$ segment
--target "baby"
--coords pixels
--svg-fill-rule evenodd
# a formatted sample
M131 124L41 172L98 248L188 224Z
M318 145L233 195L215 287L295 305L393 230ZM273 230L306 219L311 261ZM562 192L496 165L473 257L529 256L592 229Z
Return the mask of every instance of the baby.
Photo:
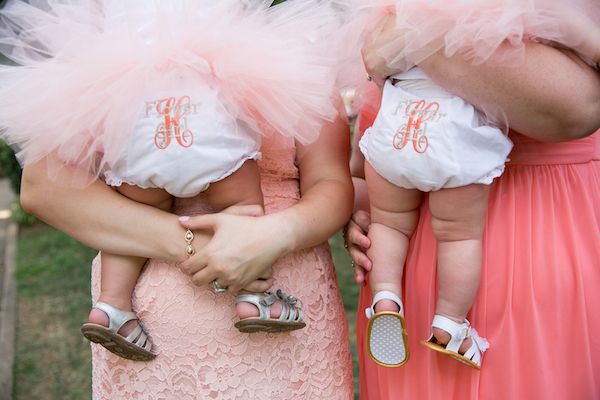
M438 298L430 337L421 343L429 348L449 356L475 369L480 369L483 354L490 344L478 335L466 318L477 293L482 265L482 236L484 231L489 185L502 174L512 145L505 132L492 124L473 106L434 83L417 64L444 46L448 55L452 49L475 62L517 63L517 58L524 49L522 40L535 40L572 47L589 63L597 64L600 57L600 29L577 8L559 12L555 5L537 9L529 8L524 4L510 8L500 1L477 5L461 0L451 7L445 2L400 2L388 5L397 35L396 42L382 49L380 54L391 66L405 71L389 78L384 84L382 104L374 124L360 140L360 148L365 157L365 174L371 206L370 247L367 253L373 264L368 281L374 295L372 305L366 311L368 319L367 348L375 363L389 367L401 366L409 360L401 283L410 240L418 222L423 193L427 193L433 232L437 240L438 278ZM518 41L509 35L520 27L526 34ZM489 21L511 21L503 30ZM508 15L517 15L523 18L507 19Z
M45 9L17 1L1 10L0 34L13 49L7 54L21 66L0 69L0 131L3 138L17 147L20 160L25 165L47 158L51 177L60 182L63 165L75 165L83 172L77 182L61 182L78 186L99 178L131 200L170 211L174 197L188 198L203 193L214 211L221 211L234 205L263 205L257 161L260 157L262 135L284 135L305 144L315 141L324 122L334 120L337 114L334 102L334 66L322 39L334 16L331 8L317 0L289 1L271 8L265 1L209 0L146 1L142 0L76 0L53 3ZM151 360L156 356L151 341L132 310L132 294L147 259L102 253L101 293L81 330L86 338L129 360ZM304 314L296 299L280 291L273 293L241 293L236 300L239 318L235 325L241 332L283 332L305 327ZM188 229L180 243L190 257L194 254L194 233ZM217 294L228 290L216 279L211 286Z

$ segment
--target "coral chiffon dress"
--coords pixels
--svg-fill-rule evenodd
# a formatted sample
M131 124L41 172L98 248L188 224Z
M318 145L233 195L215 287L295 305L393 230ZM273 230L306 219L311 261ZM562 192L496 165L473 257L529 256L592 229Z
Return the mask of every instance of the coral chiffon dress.
M369 358L365 346L366 317L362 311L369 306L372 298L368 285L363 286L358 307L357 338L360 366L361 400L432 399L600 399L600 313L596 310L600 299L600 131L587 138L566 143L539 143L519 135L510 135L515 144L504 174L492 183L484 239L483 267L479 292L468 318L492 346L484 355L481 372L476 371L426 348L418 342L429 336L437 298L436 243L431 230L431 219L426 202L422 206L420 223L412 239L406 264L403 295L411 356L407 364L399 368L380 368Z

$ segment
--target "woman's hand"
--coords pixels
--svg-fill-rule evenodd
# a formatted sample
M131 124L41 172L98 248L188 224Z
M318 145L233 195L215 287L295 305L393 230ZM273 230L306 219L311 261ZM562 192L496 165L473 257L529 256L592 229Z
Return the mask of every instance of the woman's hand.
M387 45L392 41L396 41L400 34L395 26L396 22L395 15L390 14L382 23L380 27L369 34L366 39L362 49L363 62L369 75L378 86L382 88L387 78L402 71L400 69L396 69L389 67L387 61L379 55L379 49Z
M222 286L235 293L243 289L255 292L264 292L272 286L271 269L276 260L285 254L289 249L290 244L286 241L290 236L285 227L275 216L266 216L258 217L219 213L192 217L188 219L182 218L181 223L185 228L193 230L208 230L214 232L212 239L201 249L181 265L182 270L191 276L194 283L199 286L207 285L216 280Z
M344 234L345 244L349 254L353 260L353 264L355 280L358 284L364 284L366 275L372 268L372 261L367 257L366 252L370 245L370 241L367 235L370 222L370 217L369 213L363 210L357 210L354 214L346 227Z

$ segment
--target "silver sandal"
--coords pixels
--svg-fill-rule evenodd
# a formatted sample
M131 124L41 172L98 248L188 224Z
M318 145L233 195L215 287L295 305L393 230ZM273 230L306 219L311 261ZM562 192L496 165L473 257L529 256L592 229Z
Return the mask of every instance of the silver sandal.
M137 314L131 312L127 312L116 308L106 303L101 302L97 302L93 307L106 313L109 319L109 327L91 323L82 324L81 331L86 338L92 342L100 344L109 351L123 358L136 361L149 361L155 358L156 354L151 351L152 344L139 322L134 330L126 337L122 336L118 332L125 323L132 320L138 320Z
M258 309L259 313L259 317L251 317L242 319L235 323L235 327L241 332L245 333L262 332L276 333L279 332L286 332L304 328L306 325L304 321L304 312L298 299L285 293L280 290L274 293L268 292L261 294L242 294L237 297L236 304L244 302L255 305ZM281 302L282 306L281 315L276 319L270 317L270 307L276 302Z

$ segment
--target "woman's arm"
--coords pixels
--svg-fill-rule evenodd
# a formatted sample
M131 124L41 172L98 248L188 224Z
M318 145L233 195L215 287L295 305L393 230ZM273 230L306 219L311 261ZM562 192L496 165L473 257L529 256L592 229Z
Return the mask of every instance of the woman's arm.
M529 137L543 141L559 141L575 139L587 136L600 128L600 75L571 52L535 43L526 43L524 63L514 66L472 65L459 54L447 59L442 49L419 65L437 83L500 120L506 119L511 128ZM396 30L394 17L389 17L379 34L371 37L362 50L366 68L377 83L381 86L386 77L402 71L393 69L386 65L386 61L378 55L378 49L401 33Z
M42 160L36 164L28 166L24 169L21 191L21 202L24 209L56 228L89 246L109 253L148 258L161 259L174 262L181 262L188 259L184 237L186 229L181 226L178 216L131 200L111 189L102 182L97 181L83 188L76 188L57 185L48 178L46 163ZM246 282L245 289L258 293L267 290L271 285L269 268L265 268L254 280ZM258 206L240 206L230 208L225 211L228 216L251 219L262 214L262 208ZM210 241L211 235L195 230L194 248L199 252ZM67 166L64 173L68 172Z
M364 157L360 150L359 145L360 140L364 132L360 132L361 124L361 120L365 117L360 112L356 120L354 127L354 134L352 140L351 148L350 167L350 172L352 177L365 178L364 169Z
M186 259L184 235L186 230L180 226L177 216L143 204L134 202L111 189L101 181L97 181L88 186L81 188L59 185L49 179L45 160L24 167L20 198L23 209L36 216L50 225L64 232L92 248L115 254L162 259L170 261L182 261ZM69 174L69 167L64 167L65 174ZM196 242L201 243L200 234ZM70 172L75 173L74 167Z
M593 133L600 128L600 75L572 53L561 51L541 44L527 43L524 64L515 67L482 65L476 66L467 62L460 56L447 58L441 54L434 55L420 65L433 80L448 90L458 95L479 108L501 117L500 109L504 112L511 128L529 137L543 141L560 141L581 138Z
M349 135L347 126L341 119L326 126L316 142L308 146L299 146L297 150L297 161L299 166L302 196L298 204L276 213L256 218L233 217L221 214L193 217L181 223L186 227L194 229L212 229L214 233L213 240L202 250L182 265L193 277L195 283L201 285L217 279L220 284L228 287L235 292L257 277L280 257L290 252L310 247L324 242L341 227L345 224L351 214L353 189L348 169L349 143Z
M350 149L349 141L350 133L347 124L339 118L335 123L329 125L322 133L318 141L308 146L299 146L297 152L297 161L299 166L302 198L298 204L281 212L276 217L283 223L290 223L291 239L290 251L301 250L324 242L343 226L350 216L352 211L353 191L351 176L348 169Z

